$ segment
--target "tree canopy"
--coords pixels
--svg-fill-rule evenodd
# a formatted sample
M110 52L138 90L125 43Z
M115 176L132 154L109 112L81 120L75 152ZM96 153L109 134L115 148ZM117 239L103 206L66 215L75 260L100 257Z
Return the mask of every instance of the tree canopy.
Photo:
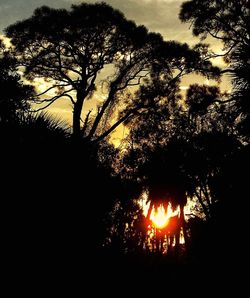
M10 52L6 47L3 41L0 38L0 87L1 91L0 100L0 120L1 124L15 121L18 112L28 110L29 106L29 99L34 95L32 86L26 85L22 82L20 74L18 73L17 60Z
M241 132L243 138L247 138L249 142L249 121L250 117L249 98L249 63L250 35L249 20L250 22L249 4L249 0L226 0L219 1L215 0L211 1L193 0L191 1L183 2L179 16L183 22L190 22L191 24L194 35L199 36L204 40L208 36L215 38L223 43L224 47L224 52L222 55L229 66L226 70L222 71L228 73L232 76L233 92L229 100L234 104L234 117L238 125L239 132Z
M179 16L182 21L192 23L193 33L197 36L201 36L203 39L210 35L215 38L222 40L225 45L227 51L229 52L240 44L249 44L249 11L248 0L230 0L228 1L224 0L220 1L216 0L211 1L207 0L203 1L199 0L191 0L183 3L181 9Z
M8 27L5 31L15 47L14 52L20 65L24 67L25 77L30 80L37 78L44 79L48 85L48 88L36 96L36 103L41 104L43 109L62 97L69 98L73 108L73 135L81 136L90 141L102 139L108 135L121 123L127 120L138 111L149 107L149 103L135 101L137 95L136 90L145 83L145 78L151 81L155 74L164 75L166 88L170 89L185 74L192 71L210 74L215 71L210 62L201 57L201 52L199 46L192 50L187 46L174 42L164 42L159 34L149 33L145 27L137 26L134 22L126 20L123 14L104 3L92 4L83 3L79 5L73 5L70 10L42 7L35 10L33 16ZM88 111L83 111L86 100L91 100L96 107ZM106 77L102 80L100 75L103 70Z

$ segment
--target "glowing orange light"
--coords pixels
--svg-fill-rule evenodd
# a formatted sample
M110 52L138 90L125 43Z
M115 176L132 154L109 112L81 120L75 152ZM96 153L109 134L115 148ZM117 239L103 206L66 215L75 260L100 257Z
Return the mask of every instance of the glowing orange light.
M151 213L150 218L154 226L160 229L165 228L163 227L167 226L170 216L169 212L166 212L163 206L164 205L160 205L157 209L158 210L153 209L153 211Z

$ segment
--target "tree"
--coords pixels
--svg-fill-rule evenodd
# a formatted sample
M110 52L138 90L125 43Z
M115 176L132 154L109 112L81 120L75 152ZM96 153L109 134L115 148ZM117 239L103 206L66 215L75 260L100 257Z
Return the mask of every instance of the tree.
M245 228L247 225L245 220L248 216L247 199L249 191L245 173L249 167L249 146L250 138L249 125L250 115L249 92L249 57L250 49L249 0L211 1L202 1L194 0L183 3L180 15L181 20L192 24L194 34L203 38L209 35L221 41L224 46L224 58L229 66L222 72L231 74L233 89L228 102L231 107L232 113L227 113L228 120L232 117L238 130L236 135L243 146L237 146L238 150L233 150L233 154L229 155L227 162L221 165L219 173L215 180L212 188L218 198L220 198L221 206L216 217L217 223L212 230L215 232L219 230L223 230L223 238L221 233L217 239L220 244L222 258L230 258L238 263L242 255L242 263L247 253L244 249L245 245L243 240L239 245L232 245L232 249L226 247L229 240L232 234L237 234L239 239L244 239L244 236L247 232ZM233 213L235 214L234 219L235 225L230 225L230 230L227 226L231 219ZM242 211L238 214L235 210L235 206L239 207Z
M249 11L248 0L240 0L220 1L214 0L210 1L192 0L191 1L187 1L182 4L181 10L179 15L181 20L185 22L192 22L193 32L196 36L200 35L204 38L206 38L208 34L223 41L228 50L233 50L236 45L241 44L247 44L249 41L249 27L248 29Z
M249 143L250 139L250 129L249 131L250 123L250 104L249 99L250 91L249 68L249 60L250 44L246 45L241 45L237 47L231 56L231 67L234 72L232 77L233 79L233 83L234 91L232 95L232 99L235 103L236 111L239 112L235 115L240 115L240 120L238 124L238 129L240 134L244 139L244 141Z
M11 123L9 122L14 122L19 112L23 111L27 111L29 107L28 99L34 94L32 86L26 85L21 81L21 77L18 73L17 62L15 58L11 54L4 44L4 43L0 38L0 87L1 91L0 100L0 121L1 125Z
M184 22L190 22L192 25L194 35L199 36L204 40L207 36L211 36L222 42L224 47L224 54L214 56L224 56L225 61L229 64L229 68L223 70L224 74L226 72L232 75L233 83L233 91L232 95L229 99L234 105L234 119L240 120L239 129L243 137L249 137L248 125L250 116L249 99L249 57L250 39L249 16L249 0L222 0L224 1L215 0L209 1L193 0L184 2L182 5L180 13L180 19Z
M46 95L54 89L56 96L40 100L48 106L58 99L64 97L69 98L73 106L73 133L77 135L82 134L92 139L101 121L112 107L117 100L117 94L123 90L129 85L135 85L146 72L150 52L153 44L161 41L160 36L153 34L148 34L146 29L142 26L138 27L132 22L126 20L120 12L103 3L94 5L85 3L74 7L69 11L52 9L48 7L43 7L36 9L32 17L7 28L6 32L15 46L15 53L20 59L20 64L26 67L25 73L28 79L32 79L36 77L48 79L51 84L48 89L42 92L38 96ZM80 122L83 105L87 98L91 98L96 88L98 74L103 68L112 65L114 75L107 82L105 87L108 91L105 99L99 107L91 126L87 127L89 123L91 111L87 112L81 132ZM76 95L72 95L73 90Z
M154 205L163 204L167 208L169 202L175 207L180 205L182 226L185 234L186 243L189 243L188 225L184 220L184 208L188 197L196 203L196 213L207 222L215 220L217 216L215 215L223 199L219 192L229 185L221 175L221 168L230 161L234 153L240 148L240 144L236 141L235 128L228 116L226 100L228 95L221 92L217 86L197 85L191 85L187 91L185 96L181 97L178 91L178 85L173 88L171 93L164 93L164 86L158 79L155 85L144 87L141 95L149 100L156 94L161 94L163 98L144 113L138 114L129 126L131 130L128 140L128 146L122 160L125 169L123 170L131 179L138 180L141 185L141 189L145 188L149 190L149 201L151 202L148 213L148 221ZM220 185L216 182L224 180Z
M89 141L98 141L109 135L118 125L127 120L139 110L145 109L149 106L141 102L126 109L127 105L126 100L133 102L136 86L143 84L143 78L149 77L149 73L164 69L170 82L174 82L182 76L185 72L197 69L201 72L205 69L213 70L210 63L201 59L199 51L193 51L186 46L174 42L164 43L160 34L148 33L145 27L136 25L132 22L126 20L123 14L104 3L96 4L88 4L84 3L80 5L73 5L70 11L62 9L52 9L48 7L43 7L36 9L32 17L8 27L5 32L15 46L14 53L18 58L20 65L25 66L25 77L30 80L37 78L43 79L50 85L47 89L37 95L37 103L42 104L42 109L49 106L57 100L64 97L69 99L73 107L73 135L77 137L82 136ZM85 111L84 119L81 118L85 102L90 99L94 103L97 97L100 102L94 111ZM103 100L100 88L101 83L105 93ZM117 119L117 110L123 111ZM101 80L102 71L107 79ZM48 97L49 92L54 92L54 96ZM175 69L178 69L178 73L175 77Z

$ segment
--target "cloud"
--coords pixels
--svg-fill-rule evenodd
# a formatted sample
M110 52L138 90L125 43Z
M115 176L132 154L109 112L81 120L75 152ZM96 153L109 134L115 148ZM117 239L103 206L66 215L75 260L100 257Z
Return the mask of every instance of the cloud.
M71 3L75 2L73 1L61 0L27 0L23 1L17 0L0 0L0 32L3 32L4 28L20 20L30 17L35 9L38 7L45 5L52 7L58 8L63 7L70 7Z

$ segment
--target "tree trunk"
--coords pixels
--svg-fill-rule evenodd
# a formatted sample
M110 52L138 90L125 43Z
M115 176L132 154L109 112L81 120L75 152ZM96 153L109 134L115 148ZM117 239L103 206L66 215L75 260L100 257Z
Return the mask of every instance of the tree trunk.
M150 203L146 218L146 222L149 223L150 219L150 215L151 215L153 208L153 204L151 200Z
M148 226L150 222L150 216L153 208L153 204L151 200L150 203L149 207L145 220L145 228L144 226L145 230L144 241L146 245L146 248L148 248Z
M84 98L85 100L84 92L78 90L77 93L77 99L74 105L73 116L73 137L75 140L79 140L81 136L81 114L83 106Z
M181 216L180 217L178 220L176 230L174 235L175 237L175 245L174 252L176 257L178 258L180 253L180 236L182 223Z
M182 204L180 207L180 227L182 227L183 231L184 241L186 249L187 248L188 236L187 238L186 224L184 216L184 207Z

